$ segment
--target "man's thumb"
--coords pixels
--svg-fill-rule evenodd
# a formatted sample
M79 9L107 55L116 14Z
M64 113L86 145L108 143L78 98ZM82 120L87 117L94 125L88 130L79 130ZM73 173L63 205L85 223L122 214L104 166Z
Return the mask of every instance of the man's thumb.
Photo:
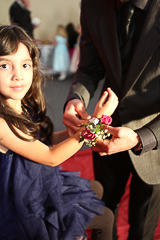
M79 113L82 119L90 120L89 119L91 118L91 114L90 116L84 108L79 112Z
M115 136L116 132L116 128L111 126L107 126L108 132L109 133L114 136Z

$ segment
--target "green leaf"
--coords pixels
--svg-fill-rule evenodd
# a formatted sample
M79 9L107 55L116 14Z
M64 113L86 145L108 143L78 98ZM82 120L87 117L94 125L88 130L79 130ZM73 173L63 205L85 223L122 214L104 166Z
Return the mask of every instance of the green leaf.
M84 138L80 138L79 143L85 140L84 139Z

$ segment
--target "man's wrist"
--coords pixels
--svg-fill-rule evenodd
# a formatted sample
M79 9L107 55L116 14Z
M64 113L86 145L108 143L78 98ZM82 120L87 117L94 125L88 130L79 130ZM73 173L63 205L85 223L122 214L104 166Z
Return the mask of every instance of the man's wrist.
M136 146L131 149L134 154L136 155L140 155L141 152L143 148L141 140L138 134L137 139L138 137L138 142Z
M133 151L139 151L143 149L141 141L133 148Z

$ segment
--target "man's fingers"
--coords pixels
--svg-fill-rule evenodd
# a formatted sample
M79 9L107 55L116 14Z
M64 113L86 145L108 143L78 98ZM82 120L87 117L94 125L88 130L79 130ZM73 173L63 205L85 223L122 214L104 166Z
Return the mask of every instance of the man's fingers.
M63 124L67 126L65 127L68 127L72 129L73 129L74 132L80 130L78 129L84 125L82 124L86 121L82 120L81 121L78 117L74 116L75 117L72 116L68 118L65 118L64 116L63 120Z
M77 105L75 111L76 109L76 111L82 119L87 120L89 120L91 117L87 112L84 107L84 104L82 103Z
M91 117L87 112L85 109L84 103L80 100L79 99L75 99L70 101L67 103L66 109L64 115L64 117L69 118L71 117L69 116L77 116L77 118L80 118L86 120L90 119Z
M99 155L102 156L106 156L108 154L105 152L99 152Z
M110 134L114 136L114 137L118 137L118 132L119 128L117 127L113 127L108 125L103 127L106 128Z
M69 137L71 137L75 132L71 129L72 128L66 127Z
M106 153L107 155L108 151L108 147L107 144L108 146L107 141L109 144L109 140L107 140L106 138L105 143L104 145L104 140L102 139L97 139L97 141L96 146L93 146L92 150L93 148L93 151L101 153Z

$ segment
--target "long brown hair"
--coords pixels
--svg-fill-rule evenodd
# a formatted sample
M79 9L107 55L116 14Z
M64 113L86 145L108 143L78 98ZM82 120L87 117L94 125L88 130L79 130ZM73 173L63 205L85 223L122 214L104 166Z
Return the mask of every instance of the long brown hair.
M22 137L16 130L16 128L20 129L23 132L30 136L32 136L33 140L38 139L41 135L41 139L45 139L46 137L50 137L53 131L53 125L50 119L46 115L46 106L41 87L42 81L42 76L39 70L40 52L36 44L33 39L29 37L23 29L17 26L0 25L0 56L10 55L16 52L18 49L19 42L20 43L24 44L27 48L31 57L33 64L33 79L31 87L22 100L23 108L26 109L29 114L18 114L8 105L4 97L0 92L0 117L4 119L7 123L10 128L14 133L15 135L24 140L29 141Z

